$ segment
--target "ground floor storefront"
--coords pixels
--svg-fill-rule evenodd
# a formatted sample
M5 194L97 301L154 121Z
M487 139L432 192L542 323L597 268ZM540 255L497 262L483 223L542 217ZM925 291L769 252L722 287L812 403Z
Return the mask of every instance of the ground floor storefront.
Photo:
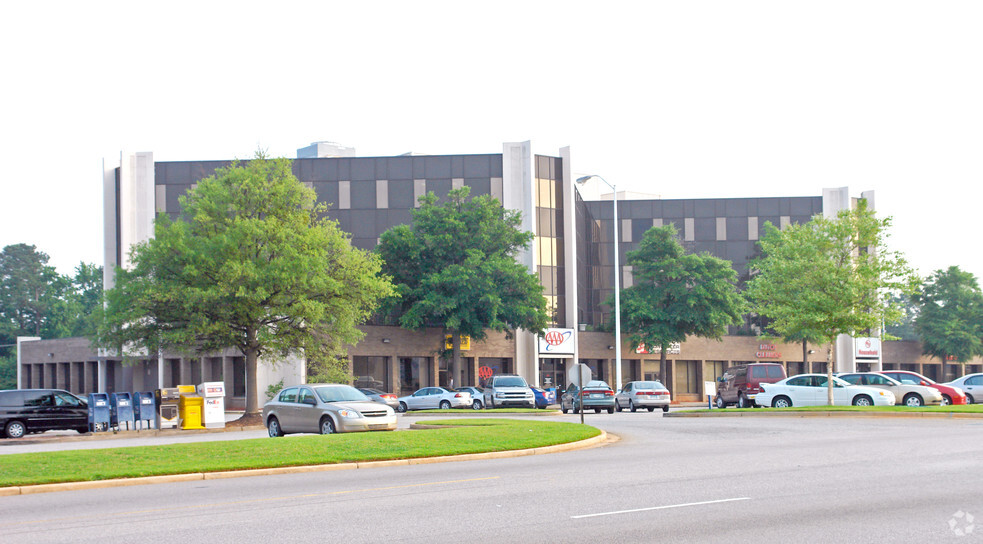
M364 327L365 337L348 351L347 357L354 385L405 395L427 386L481 385L488 376L505 373L522 375L530 384L561 393L569 383L568 374L574 362L573 357L544 357L523 347L521 334L490 333L483 342L472 342L462 350L461 383L453 383L451 357L443 330L408 331L397 327ZM129 361L98 355L84 338L24 341L19 354L18 383L20 388L60 388L82 395L95 392L140 391L213 381L225 381L228 405L233 408L243 401L247 387L244 356L232 350L194 358L173 355ZM694 338L670 348L663 371L660 354L622 344L621 383L636 380L659 380L667 384L676 402L703 401L704 382L714 382L730 367L753 362L774 362L784 364L788 375L810 372L825 372L827 347L807 345L805 363L801 344L788 344L754 337L728 336L719 341ZM919 342L884 342L879 362L850 362L851 368L834 360L834 370L860 370L899 369L915 371L942 383L967 373L983 371L983 360L975 360L966 365L946 364L946 376L939 361L922 356ZM590 367L594 379L603 380L616 389L618 375L612 333L579 332L577 361ZM307 380L302 361L262 363L257 381L261 393L282 381L285 386Z

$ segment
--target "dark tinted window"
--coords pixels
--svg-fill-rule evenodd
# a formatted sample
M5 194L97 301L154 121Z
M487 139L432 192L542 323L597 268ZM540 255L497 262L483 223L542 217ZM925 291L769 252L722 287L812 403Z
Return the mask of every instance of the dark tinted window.
M752 371L751 376L754 378L767 378L767 367L761 366L756 366L751 369Z
M0 406L23 406L23 394L19 391L4 391L0 393Z
M280 395L279 400L282 402L296 402L297 400L298 388L288 388L283 391Z
M767 366L767 377L771 379L780 379L786 377L782 367L778 366Z
M59 392L54 394L54 400L56 406L81 406L82 402L76 397L72 395L64 393Z
M858 375L844 375L839 377L843 380L855 385L859 385L862 384L862 376Z
M791 379L786 382L786 385L793 386L806 386L811 385L811 377L797 377Z
M24 391L24 406L51 406L53 403L51 392L41 391Z
M983 385L983 376L973 376L975 377L968 378L965 382L965 384L970 385Z

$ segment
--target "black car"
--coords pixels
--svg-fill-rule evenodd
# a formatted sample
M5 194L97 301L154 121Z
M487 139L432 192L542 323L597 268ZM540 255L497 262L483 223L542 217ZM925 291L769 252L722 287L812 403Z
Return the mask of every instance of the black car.
M0 390L0 429L6 438L19 438L29 433L51 430L75 430L82 434L88 432L88 407L86 401L64 390L50 389Z

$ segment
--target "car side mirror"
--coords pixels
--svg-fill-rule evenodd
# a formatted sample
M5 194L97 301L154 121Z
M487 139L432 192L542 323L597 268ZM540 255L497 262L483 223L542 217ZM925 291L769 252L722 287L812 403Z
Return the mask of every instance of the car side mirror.
M312 406L316 406L317 404L316 400L312 398L305 398L302 403Z

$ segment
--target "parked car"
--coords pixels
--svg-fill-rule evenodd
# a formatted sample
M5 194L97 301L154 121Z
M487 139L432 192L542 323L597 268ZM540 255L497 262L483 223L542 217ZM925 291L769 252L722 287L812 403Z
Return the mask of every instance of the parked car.
M597 414L604 410L610 413L614 413L615 407L614 392L606 382L597 380L591 380L583 387L583 395L580 395L580 389L575 385L571 383L561 397L561 410L564 414L570 411L575 413L580 411L580 403L582 397L584 410L593 409Z
M437 409L472 408L472 403L471 393L458 391L442 387L424 387L410 395L398 398L397 412L405 412L409 410Z
M57 389L20 389L0 391L0 430L3 436L9 438L20 438L26 434L51 430L75 430L80 433L88 433L88 406L86 401L66 391Z
M487 379L483 391L484 408L518 407L535 408L535 395L523 377L511 374L496 374Z
M370 388L363 388L357 387L357 389L368 397L372 401L384 404L396 410L398 406L398 400L395 394L384 392L378 389Z
M772 384L762 384L762 391L757 394L756 401L759 405L781 408L796 406L818 406L828 404L828 377L822 374L800 374ZM833 377L834 405L877 406L890 406L895 404L896 398L892 392L874 387L853 385L837 377Z
M531 387L535 397L535 407L540 409L544 409L548 407L549 403L546 393L543 389L535 387Z
M942 394L943 398L942 405L964 405L967 401L966 394L959 388L938 383L916 372L899 370L886 370L881 373L902 383L907 383L928 386L938 390Z
M722 409L729 405L735 405L739 408L755 407L756 395L762 390L760 385L766 383L775 383L787 377L784 366L777 363L750 363L729 368L718 379L716 396L714 400L716 407Z
M967 404L983 403L983 373L975 373L966 375L962 377L944 384L945 385L958 388L965 392Z
M263 407L263 420L271 437L279 437L289 433L310 433L331 434L337 432L348 432L382 430L396 430L397 418L392 408L369 400L366 396L354 387L344 384L308 384L285 388Z
M479 410L483 408L483 402L482 404L483 395L483 391L481 388L472 386L464 386L456 389L457 391L462 392L466 392L470 394L472 399L472 405L471 407L475 410Z
M615 409L620 412L623 408L635 413L638 408L646 408L650 413L657 407L661 408L663 412L668 412L671 399L669 390L660 381L630 381L615 396Z
M872 372L864 372L862 373L840 373L836 376L854 385L865 385L890 390L895 396L896 402L910 407L915 407L929 405L941 405L943 401L942 395L937 389L915 384L906 384L880 373Z

